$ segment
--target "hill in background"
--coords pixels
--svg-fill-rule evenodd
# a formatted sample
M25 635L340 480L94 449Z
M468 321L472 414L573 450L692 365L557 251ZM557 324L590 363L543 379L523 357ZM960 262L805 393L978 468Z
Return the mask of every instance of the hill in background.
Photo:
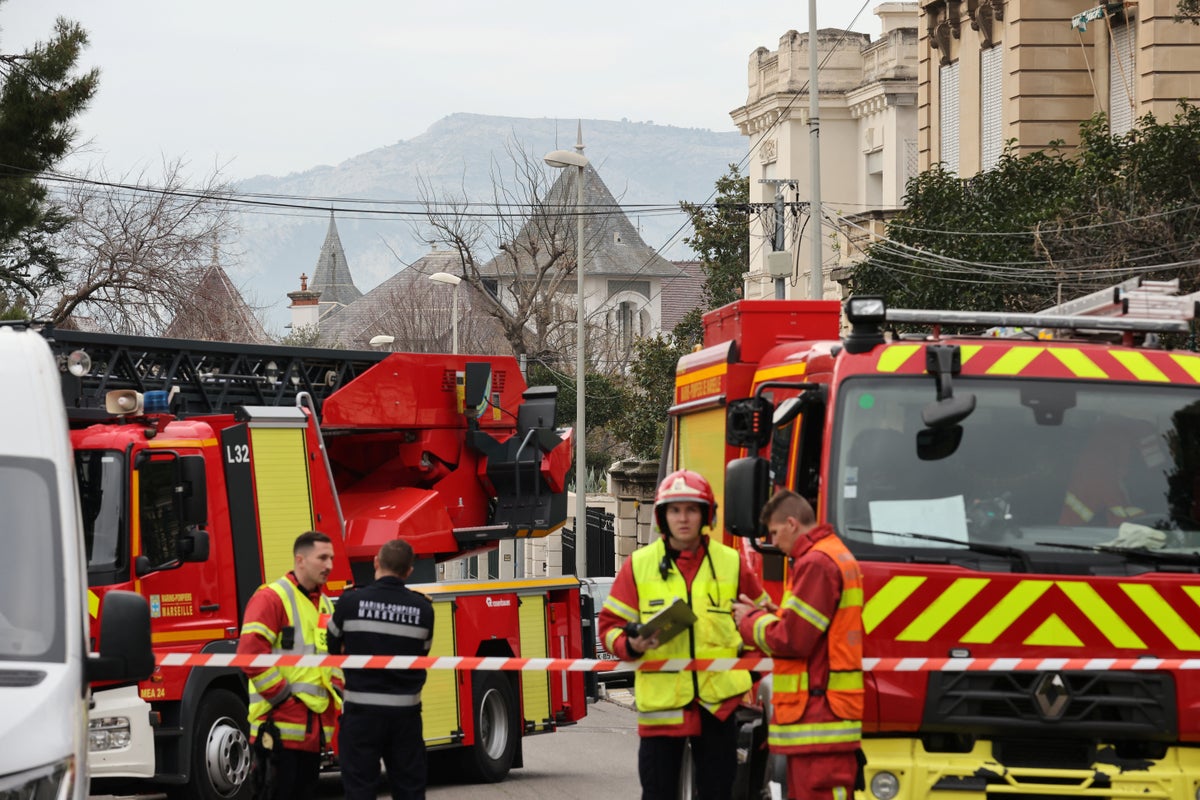
M430 250L418 235L422 220L417 177L445 192L460 194L475 202L491 198L493 161L502 169L511 163L504 147L512 142L535 155L575 146L575 120L529 119L457 113L440 120L421 135L356 156L336 166L321 166L283 177L259 176L238 183L237 191L322 199L321 206L350 206L339 197L394 201L390 209L404 214L383 216L339 211L336 223L357 287L365 293ZM740 134L625 121L582 120L584 151L621 204L675 205L682 200L701 202L709 198L718 177L744 158L748 145ZM312 275L328 225L328 210L261 209L240 215L241 233L229 271L270 330L281 335L288 320L286 292L298 289L300 273ZM632 212L630 217L645 241L669 259L687 259L693 255L681 238L690 232L681 213L640 217Z

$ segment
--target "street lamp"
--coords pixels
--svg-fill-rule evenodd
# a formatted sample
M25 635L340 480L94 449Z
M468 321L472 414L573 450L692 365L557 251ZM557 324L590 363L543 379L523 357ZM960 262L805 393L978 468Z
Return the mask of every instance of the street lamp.
M395 337L391 335L383 334L372 337L369 341L369 345L373 347L381 347L387 345L391 345L394 341Z
M461 282L461 278L457 276L444 272L437 272L428 277L432 281L453 286L452 335L452 354L458 354L458 287Z
M576 419L576 567L577 577L587 577L586 520L586 489L587 485L585 435L585 329L583 248L584 242L584 172L589 162L583 154L581 127L577 138L576 151L557 150L545 155L544 160L547 165L560 169L577 167L577 189L576 206L577 228L576 257L577 288Z

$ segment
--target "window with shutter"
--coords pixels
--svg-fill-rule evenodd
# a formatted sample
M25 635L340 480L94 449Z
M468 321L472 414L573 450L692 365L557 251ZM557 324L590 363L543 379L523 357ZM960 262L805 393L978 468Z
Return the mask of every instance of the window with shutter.
M947 170L957 174L959 169L959 63L955 62L940 67L940 159Z
M985 171L991 169L998 163L1003 148L1002 126L1002 49L999 45L980 51L981 75L980 79L981 117L981 169Z
M1133 25L1120 22L1114 18L1112 22L1112 36L1109 53L1109 112L1110 130L1113 135L1121 135L1132 129L1134 122L1133 104L1136 98L1135 94L1136 76L1135 70L1136 54L1136 38Z

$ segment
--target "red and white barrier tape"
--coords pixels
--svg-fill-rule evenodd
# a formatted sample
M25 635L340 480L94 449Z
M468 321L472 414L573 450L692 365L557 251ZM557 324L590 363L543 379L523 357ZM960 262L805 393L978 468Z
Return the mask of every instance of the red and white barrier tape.
M680 659L633 662L587 659L479 657L348 656L344 655L287 655L271 654L253 655L168 653L158 655L157 662L161 666L265 668L276 665L306 667L337 667L355 669L421 669L594 672L611 671L623 666L651 672L751 670L764 673L773 671L773 659L757 656L721 659ZM979 671L1039 671L1200 670L1200 659L1118 658L863 658L864 672Z

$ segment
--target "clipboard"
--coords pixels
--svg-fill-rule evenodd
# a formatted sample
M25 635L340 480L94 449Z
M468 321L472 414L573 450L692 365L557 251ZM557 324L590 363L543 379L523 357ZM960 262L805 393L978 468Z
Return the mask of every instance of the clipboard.
M689 628L696 622L697 618L688 603L681 598L677 598L673 604L662 610L641 624L638 632L639 636L648 636L657 632L659 645L665 644L680 633Z

